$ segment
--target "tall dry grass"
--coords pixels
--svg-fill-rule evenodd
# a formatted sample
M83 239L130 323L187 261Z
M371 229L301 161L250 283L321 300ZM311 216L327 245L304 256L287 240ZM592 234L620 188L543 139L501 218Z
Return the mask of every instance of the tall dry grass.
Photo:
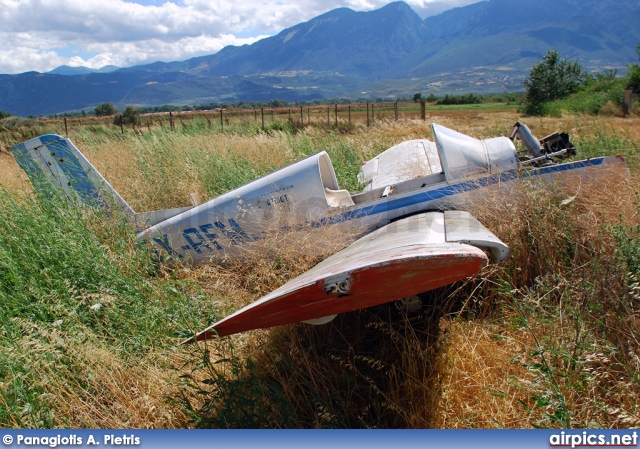
M436 425L450 427L626 427L636 425L640 384L635 374L637 354L621 341L637 341L637 335L627 323L639 314L638 304L622 307L629 299L625 267L616 253L617 243L612 231L613 227L637 222L635 195L636 177L629 181L627 171L614 169L594 179L571 179L543 190L536 184L522 186L527 190L518 194L519 201L499 195L482 205L475 214L511 247L512 253L509 259L482 281L492 284L492 290L483 295L483 320L462 320L463 314L445 325L454 329L442 355L446 367L443 399ZM602 381L616 377L620 381L615 387ZM509 209L509 219L499 215Z
M56 328L37 327L25 320L19 323L24 329L25 335L13 347L3 350L3 356L11 358L14 364L23 364L29 366L29 388L42 391L38 408L23 410L22 416L14 415L11 425L18 427L120 428L171 428L184 426L188 421L183 409L168 406L167 397L177 393L177 377L171 380L166 373L172 362L167 355L152 354L140 357L123 356L115 351L112 346L97 340L91 331L67 333Z
M631 183L614 173L595 184L573 183L563 189L528 186L517 192L487 194L472 212L513 250L504 264L487 268L478 278L424 295L419 313L409 314L399 302L342 315L328 325L316 327L300 324L249 332L197 346L174 347L182 338L269 292L348 243L357 232L327 227L327 235L296 233L296 243L279 233L252 248L241 262L224 266L150 268L115 225L84 224L73 231L84 236L83 226L99 237L95 247L88 237L92 254L102 247L106 263L115 267L107 276L119 284L94 318L86 309L92 305L63 289L48 296L38 283L29 300L50 314L36 320L21 315L18 308L3 337L6 344L0 355L0 417L4 426L135 427L561 427L629 427L638 425L638 288L620 255L618 234L638 224L635 203L638 119L566 117L526 121L538 137L557 130L567 130L583 155L623 153L632 169ZM359 163L406 139L430 137L429 120L481 138L507 134L517 118L510 112L438 111L427 120L376 120L373 127L357 126L343 131L311 127L295 131L213 133L209 130L140 132L124 134L97 130L73 131L71 138L134 208L139 211L187 205L189 192L206 199L310 153L327 149L337 168L340 184L356 191ZM21 192L23 176L15 164L7 163L0 181L9 192ZM79 311L85 322L66 319L62 327L53 326L53 315L72 316ZM104 294L105 284L97 288L89 281L81 295ZM48 223L39 208L21 211ZM19 228L8 213L5 231ZM138 273L126 261L140 256ZM55 283L76 282L61 274ZM87 259L85 273L96 269ZM72 243L61 238L60 249Z
M637 330L621 322L620 307L626 296L627 284L611 228L622 223L629 225L638 221L633 196L635 177L629 183L628 172L614 170L594 179L566 179L563 186L528 183L518 186L502 186L475 199L474 214L512 248L512 255L502 266L488 268L481 276L453 289L446 289L424 296L422 313L410 317L395 304L347 314L325 327L291 326L238 338L246 352L233 354L227 346L236 340L211 343L203 360L201 377L209 382L198 386L198 391L210 397L194 412L198 426L297 427L603 427L636 425L633 417L638 411L637 353L621 356L628 344L613 343L619 334L637 342ZM246 382L257 387L249 393L226 387L229 380L237 387ZM603 387L602 377L621 379L619 385ZM224 353L229 365L215 363L214 353ZM265 394L271 396L267 413L260 413Z

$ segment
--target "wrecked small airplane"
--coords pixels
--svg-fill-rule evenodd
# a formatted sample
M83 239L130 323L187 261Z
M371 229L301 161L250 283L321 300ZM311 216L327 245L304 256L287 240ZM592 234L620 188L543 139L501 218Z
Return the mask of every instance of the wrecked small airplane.
M556 159L576 154L567 135L555 133L538 141L526 126L517 121L510 136L479 140L436 124L432 125L434 142L424 139L407 141L388 149L362 166L360 181L366 186L362 192L354 194L340 188L329 155L324 151L294 163L199 205L159 211L136 213L68 139L57 135L44 135L10 148L16 159L36 187L93 206L119 209L134 224L139 242L151 244L154 250L166 260L185 263L223 262L231 257L241 257L243 246L267 238L272 230L286 228L295 233L297 223L313 228L341 223L351 223L361 237L352 244L271 293L207 328L185 342L224 336L249 330L299 322L322 324L329 322L338 314L402 299L459 281L475 274L491 259L498 264L510 253L508 247L464 209L487 188L523 178L553 180L561 173L572 172L584 177L592 170L624 164L618 157L603 157L573 162L558 163ZM526 154L519 155L514 144L516 137L524 144Z

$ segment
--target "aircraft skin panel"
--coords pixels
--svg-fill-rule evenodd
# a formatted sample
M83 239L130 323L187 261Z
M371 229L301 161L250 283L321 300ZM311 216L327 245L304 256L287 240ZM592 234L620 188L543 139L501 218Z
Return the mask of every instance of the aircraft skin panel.
M403 142L388 149L363 165L360 177L360 182L369 182L363 191L369 191L419 177L441 172L442 168L436 146L433 142L425 139L418 139Z
M502 262L510 253L509 247L505 244L469 213L464 211L445 211L444 216L446 241L451 242L459 242L469 244L490 251L495 262L498 263Z
M482 250L466 244L445 241L444 213L432 212L409 217L377 230L327 259L300 276L255 302L213 325L187 342L232 334L258 328L263 328L319 318L373 306L434 289L464 279L477 273L487 262L488 258Z
M325 184L329 183L330 187L338 187L333 169L329 170L330 160L324 151L217 197L150 227L136 237L141 241L149 241L160 251L168 254L171 258L196 263L214 260L220 261L243 252L242 245L265 238L270 232L325 216L330 209L325 191Z
M470 176L502 172L519 168L518 159L515 147L512 141L506 137L500 137L482 140L476 139L445 127L434 123L432 127L434 139L440 155L442 166L448 181L453 182Z

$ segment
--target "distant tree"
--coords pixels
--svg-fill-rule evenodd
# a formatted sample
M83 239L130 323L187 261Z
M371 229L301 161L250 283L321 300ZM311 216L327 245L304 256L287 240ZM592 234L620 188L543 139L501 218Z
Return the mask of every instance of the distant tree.
M416 103L420 102L422 99L422 94L420 93L415 93L413 96L413 102Z
M106 102L105 102L94 108L94 113L95 111L96 116L100 117L105 116L110 116L115 114L116 112L116 108L113 104Z
M453 95L446 94L444 98L437 100L437 104L447 105L468 104L479 104L483 102L482 96L472 93L467 94Z
M565 98L579 90L586 80L587 76L581 65L578 61L570 61L565 58L561 58L557 50L553 49L547 52L539 63L533 66L528 78L524 82L526 93L525 111L530 114L534 115L538 115L542 114L544 103L555 100Z
M640 66L636 63L628 65L627 80L627 87L631 88L634 93L640 93ZM637 52L640 60L640 43L637 47Z
M273 108L276 108L285 107L289 104L286 101L278 99L274 99L269 102L269 106Z
M116 115L113 122L116 125L139 125L141 121L140 114L140 109L132 106L127 106L124 111L120 114Z
M0 111L0 119L3 119L11 116L13 115L7 112L5 112L1 110Z
M428 102L433 103L438 101L439 99L435 94L431 93L430 95L426 97L425 101Z

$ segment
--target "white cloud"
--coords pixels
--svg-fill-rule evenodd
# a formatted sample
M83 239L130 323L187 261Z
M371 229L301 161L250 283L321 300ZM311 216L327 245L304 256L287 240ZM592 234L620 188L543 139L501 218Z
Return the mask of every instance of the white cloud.
M207 0L184 0L146 6L121 0L0 0L0 73L18 73L31 70L47 71L63 64L75 66L80 65L97 68L107 65L129 66L157 61L174 61L214 53L227 45L241 45L250 43L338 7L346 7L362 11L377 9L387 4L390 0L309 0L304 2L289 0L221 0L214 2ZM478 0L408 0L409 4L422 14L430 11L430 4L442 8L443 3L453 6L471 3Z
M439 14L445 11L453 8L465 6L480 1L478 0L416 0L415 3L410 3L412 7L417 13L423 17L425 17Z

